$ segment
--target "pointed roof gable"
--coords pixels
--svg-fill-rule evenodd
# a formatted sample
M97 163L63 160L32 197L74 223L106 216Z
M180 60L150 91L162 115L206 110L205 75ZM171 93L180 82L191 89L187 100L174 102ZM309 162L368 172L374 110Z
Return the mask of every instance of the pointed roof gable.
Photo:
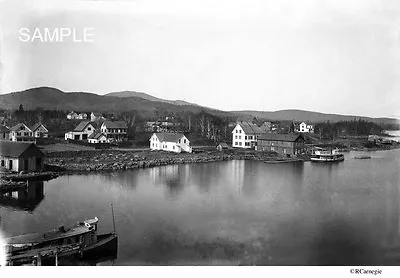
M23 123L18 123L18 124L10 128L11 131L19 131L22 126L24 126L27 130L31 131L31 130L28 126Z
M76 132L83 131L86 127L87 125L91 124L93 126L91 122L89 121L82 121L77 125L79 126L75 127L74 131L78 131Z
M106 135L104 133L100 132L95 132L91 134L88 138L89 139L98 139L102 136L106 137Z
M43 126L43 128L47 131L48 131L46 127L41 123L35 123L32 127L31 129L33 133L34 132L41 126Z

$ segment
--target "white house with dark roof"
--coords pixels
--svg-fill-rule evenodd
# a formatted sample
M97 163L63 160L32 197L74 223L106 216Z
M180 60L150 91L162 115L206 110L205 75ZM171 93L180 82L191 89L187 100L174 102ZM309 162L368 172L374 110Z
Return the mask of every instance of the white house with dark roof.
M90 121L81 121L76 128L72 131L65 133L65 140L71 139L72 140L87 140L90 135L95 132L95 129L93 125Z
M150 149L153 150L161 150L179 153L183 151L191 153L192 152L192 148L190 146L190 142L185 135L184 135L180 133L167 133L163 132L161 133L153 133L153 134L149 140L150 142Z
M232 145L233 147L242 148L249 148L247 149L254 148L257 144L257 137L260 135L265 133L265 131L256 125L252 123L246 122L240 122L239 124L238 122L232 132Z
M93 144L102 143L108 143L107 135L101 132L93 132L88 138L88 142Z
M122 121L107 121L103 122L100 128L101 132L104 133L109 141L120 141L127 140L127 130L128 128L126 122Z
M314 133L314 126L305 122L301 122L298 126L297 128L296 126L296 131L302 133Z
M23 123L18 123L18 124L10 128L10 136L9 134L10 141L19 142L35 142L35 137L33 137L33 133L31 129L26 125Z
M48 136L48 129L41 123L36 123L30 128L32 132L33 136L33 137L38 138L47 138Z

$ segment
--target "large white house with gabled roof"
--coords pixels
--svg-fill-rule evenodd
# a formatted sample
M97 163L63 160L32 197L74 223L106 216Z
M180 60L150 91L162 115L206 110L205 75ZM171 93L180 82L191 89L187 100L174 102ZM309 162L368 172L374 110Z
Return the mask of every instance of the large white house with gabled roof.
M153 133L153 134L149 140L150 142L150 149L153 150L161 150L179 153L183 151L191 153L192 152L192 148L190 146L190 142L186 137L186 136L180 133L169 133L163 132L161 133Z
M247 122L240 122L239 124L238 122L232 132L232 146L238 148L248 148L246 149L254 148L257 144L257 140L258 136L266 132L255 124Z
M10 133L9 137L10 141L19 142L35 142L35 138L32 131L28 126L23 123L18 123L18 124L10 128Z
M76 128L72 131L65 133L65 140L71 139L72 140L87 140L90 135L94 132L95 132L95 128L94 127L90 121L81 121Z

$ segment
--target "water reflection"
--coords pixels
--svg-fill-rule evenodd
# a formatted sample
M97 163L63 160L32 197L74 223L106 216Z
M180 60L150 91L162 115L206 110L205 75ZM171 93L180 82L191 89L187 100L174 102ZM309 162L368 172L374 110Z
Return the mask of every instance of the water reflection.
M0 195L0 206L9 207L19 210L29 211L33 211L40 203L44 198L44 185L43 181L29 181L27 185L23 187L13 191L9 191Z
M232 161L200 164L174 165L114 173L64 176L46 183L46 196L31 214L13 210L1 210L5 233L11 235L48 229L96 215L101 221L100 229L107 233L113 228L109 203L114 203L116 225L119 238L118 258L114 262L119 265L168 264L193 264L208 265L217 262L224 264L292 265L313 264L378 264L379 246L383 243L390 247L399 244L400 190L398 162L400 151L380 152L382 159L358 160L354 159L335 164L295 163L270 164L254 161Z

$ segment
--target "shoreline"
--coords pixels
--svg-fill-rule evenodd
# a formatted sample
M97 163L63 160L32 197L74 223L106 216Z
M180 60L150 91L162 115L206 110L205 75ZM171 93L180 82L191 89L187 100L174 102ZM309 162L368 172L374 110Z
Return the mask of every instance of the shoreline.
M247 160L285 163L310 161L309 156L305 155L290 158L275 154L264 152L259 152L252 150L240 150L236 149L219 152L215 150L204 150L193 153L174 153L162 151L151 151L149 150L131 151L111 149L100 151L73 151L49 153L47 159L48 171L68 174L94 172L110 172L171 165L180 164L202 163L235 160ZM352 147L347 151L363 151L367 152L374 151L385 151L389 150L400 149L400 145L393 145L395 146L372 148L371 149Z
M101 153L91 153L87 151L79 154L75 153L72 157L67 154L56 155L47 159L48 168L51 172L55 170L61 174L69 174L93 172L109 172L147 168L179 164L185 164L215 162L237 160L272 161L280 161L291 162L299 161L299 158L285 158L275 155L253 152L242 153L226 152L207 151L200 153L182 153L178 154L159 151L128 152L124 151L109 150Z

